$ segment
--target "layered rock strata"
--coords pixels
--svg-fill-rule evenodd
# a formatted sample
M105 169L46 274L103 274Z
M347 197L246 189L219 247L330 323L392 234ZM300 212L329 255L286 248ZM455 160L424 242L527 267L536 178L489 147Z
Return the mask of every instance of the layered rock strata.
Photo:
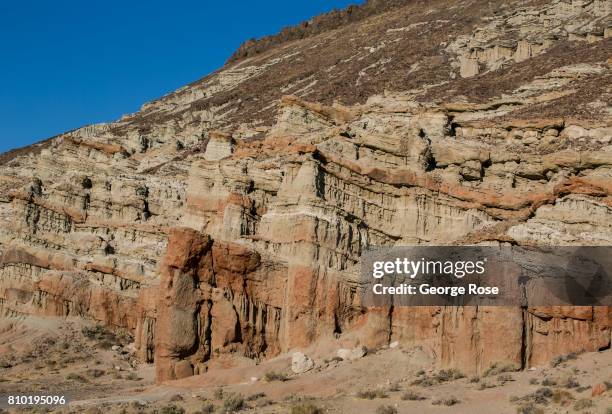
M605 2L512 3L500 9L511 26L486 23L500 18L494 11L460 25L441 17L449 12L438 3L412 5L364 18L355 23L267 49L259 55L234 62L204 80L144 106L142 110L114 123L81 128L3 158L0 174L0 314L13 319L32 313L58 317L76 316L132 331L141 360L156 363L158 381L205 373L211 360L235 354L258 360L334 338L344 347L375 347L393 342L424 347L442 367L458 367L467 372L480 372L494 364L512 365L518 369L543 364L558 354L610 348L612 311L609 307L514 308L487 307L367 308L360 303L359 265L361 252L371 246L467 244L608 245L612 244L612 127L610 101L610 41L604 33L592 42L560 38L564 52L553 45L517 59L514 52L497 65L478 60L478 71L465 72L461 62L470 39L491 39L492 26L516 40L521 27L534 38L544 34L534 28L543 16L552 15L591 27L607 24ZM325 60L340 37L354 53L349 67L340 55L335 63L304 74L303 58L313 52ZM394 55L395 47L415 38L437 42L430 55ZM417 84L381 82L394 72L414 75ZM453 38L442 42L425 27L444 27ZM319 86L328 76L351 85L345 89ZM469 4L459 1L451 13L465 18ZM329 93L345 104L329 102ZM381 36L397 36L380 44ZM402 58L400 67L389 62Z

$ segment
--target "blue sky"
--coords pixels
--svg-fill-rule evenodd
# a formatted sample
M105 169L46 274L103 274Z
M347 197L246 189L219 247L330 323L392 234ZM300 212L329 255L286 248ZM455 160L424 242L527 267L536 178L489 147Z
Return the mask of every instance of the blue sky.
M137 111L142 103L160 96L199 78L221 66L237 47L246 39L275 33L285 26L298 23L322 12L362 2L358 0L231 1L219 2L208 1L62 0L0 0L0 152L26 145L83 125L114 120L125 113Z

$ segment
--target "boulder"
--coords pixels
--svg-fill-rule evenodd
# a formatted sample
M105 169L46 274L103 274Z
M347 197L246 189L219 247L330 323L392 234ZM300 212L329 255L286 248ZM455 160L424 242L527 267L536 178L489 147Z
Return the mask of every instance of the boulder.
M591 394L593 397L598 396L604 394L608 389L607 385L604 383L598 383L598 384L593 385Z
M352 349L348 349L342 348L337 351L337 356L345 360L354 360L359 359L363 357L367 354L367 348L364 346L359 346Z
M293 373L300 374L309 371L314 368L315 364L311 358L304 354L300 352L295 352L292 357L292 363L291 368Z

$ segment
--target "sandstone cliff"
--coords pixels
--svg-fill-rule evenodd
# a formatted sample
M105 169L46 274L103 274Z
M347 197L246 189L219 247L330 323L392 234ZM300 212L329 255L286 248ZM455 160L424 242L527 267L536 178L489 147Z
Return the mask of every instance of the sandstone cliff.
M18 319L23 315L78 316L133 331L141 360L155 363L159 381L205 372L209 361L225 353L263 359L334 337L346 344L374 347L392 341L423 345L442 366L480 372L495 363L514 365L517 369L544 363L557 354L608 349L611 341L612 311L609 307L553 308L365 308L360 304L359 259L363 249L372 245L467 244L611 245L612 236L611 4L605 1L510 1L501 6L483 2L395 2L392 9L373 7L336 25L323 25L307 34L248 44L224 68L113 123L85 127L2 157L0 172L0 315Z

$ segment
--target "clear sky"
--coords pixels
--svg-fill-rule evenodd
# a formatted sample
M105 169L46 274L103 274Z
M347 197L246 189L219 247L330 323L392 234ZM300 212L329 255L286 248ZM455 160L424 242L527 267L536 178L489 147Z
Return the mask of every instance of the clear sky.
M0 0L0 152L26 145L87 124L111 121L126 113L137 111L142 103L160 96L204 76L222 65L244 40L278 32L282 27L298 23L323 12L361 2L361 0L264 0L256 1L120 0Z

